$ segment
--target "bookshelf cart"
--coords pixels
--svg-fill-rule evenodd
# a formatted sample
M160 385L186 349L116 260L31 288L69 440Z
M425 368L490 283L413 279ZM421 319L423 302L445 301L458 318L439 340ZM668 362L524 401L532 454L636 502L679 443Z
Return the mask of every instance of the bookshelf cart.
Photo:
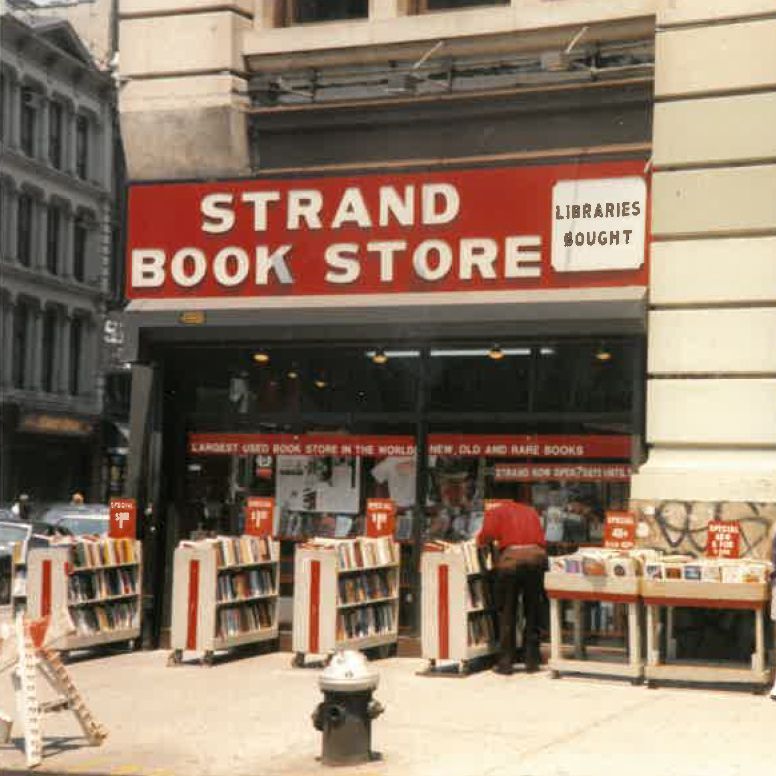
M171 644L170 665L181 664L185 651L201 652L201 665L212 665L214 652L278 639L279 544L270 538L243 535L239 537L220 537L193 542L182 542L174 552Z
M439 661L457 661L460 676L470 672L470 662L496 653L498 648L496 637L496 614L491 584L481 556L473 543L467 542L440 548L428 545L421 558L422 597L421 602L422 621L421 656L430 661L426 674L434 674Z
M58 608L67 608L76 631L57 640L57 649L65 653L74 650L91 648L111 643L129 642L132 647L141 634L142 562L142 544L137 540L102 538L94 541L88 540L73 543L53 544L48 547L30 549L27 558L27 611L30 618L39 619L49 615Z
M648 687L656 687L659 680L732 683L761 686L767 685L771 680L771 672L767 667L765 629L765 609L772 593L767 583L738 583L676 579L643 579L641 592L646 609L647 658L645 671ZM668 658L675 653L672 628L674 607L736 610L753 612L755 650L749 667L729 667L715 663L686 663L666 662L661 647L661 608L666 608Z
M316 541L297 547L295 561L292 643L294 653L293 666L303 667L306 655L327 655L338 649L377 649L386 656L398 641L400 550L391 537Z
M629 677L634 684L641 683L644 673L641 632L640 577L596 577L547 571L544 578L544 584L550 605L550 655L549 666L553 678L559 678L563 672ZM619 603L627 605L628 615L628 649L627 660L623 662L612 660L590 660L584 658L583 607L585 601ZM574 609L574 658L568 658L563 655L561 620L561 601L570 601Z

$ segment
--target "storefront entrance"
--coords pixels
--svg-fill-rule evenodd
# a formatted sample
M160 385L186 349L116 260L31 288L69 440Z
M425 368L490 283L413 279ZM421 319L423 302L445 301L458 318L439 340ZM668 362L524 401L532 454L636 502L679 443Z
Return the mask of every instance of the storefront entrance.
M427 538L464 539L477 533L488 501L507 498L533 504L541 515L553 553L600 540L605 510L627 508L630 466L639 459L642 418L643 349L640 337L509 339L498 343L484 340L376 342L265 342L260 345L173 346L165 349L164 390L168 413L166 447L178 451L165 479L176 518L174 533L167 531L168 554L179 540L209 532L242 533L248 497L263 496L275 499L274 533L282 539L281 597L291 600L294 545L311 536L346 537L363 533L368 499L391 498L396 508L395 537L403 545L402 626L413 628L420 583L415 572L422 544Z

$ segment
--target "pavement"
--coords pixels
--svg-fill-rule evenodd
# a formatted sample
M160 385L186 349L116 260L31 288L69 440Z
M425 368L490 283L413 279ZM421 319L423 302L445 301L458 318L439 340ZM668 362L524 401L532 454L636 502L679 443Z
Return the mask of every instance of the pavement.
M616 680L570 676L554 681L547 671L503 677L487 671L464 677L429 678L416 675L426 664L416 658L392 658L376 662L381 677L376 696L387 708L373 726L373 747L383 754L383 761L343 770L356 776L596 776L603 774L706 776L743 776L774 771L773 736L776 729L776 704L767 697L738 689L666 688L651 689ZM288 653L228 657L209 669L194 663L167 668L165 651L111 654L70 663L71 673L96 717L109 729L109 736L101 747L88 746L73 715L65 712L45 718L45 758L37 773L137 776L321 776L330 770L317 763L321 739L309 717L320 698L317 669L292 669ZM0 775L5 776L25 769L17 727L9 745L0 745ZM14 713L10 675L0 676L0 709Z

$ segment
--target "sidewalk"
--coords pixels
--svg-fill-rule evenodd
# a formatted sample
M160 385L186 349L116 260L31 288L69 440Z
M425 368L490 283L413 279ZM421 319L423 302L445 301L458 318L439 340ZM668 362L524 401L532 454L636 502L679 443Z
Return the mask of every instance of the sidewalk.
M101 748L86 747L73 715L62 713L45 722L46 758L36 773L112 774L124 776L262 776L352 773L361 776L638 776L747 776L774 771L773 737L776 730L776 702L742 691L665 688L650 690L621 682L573 677L553 681L547 672L506 678L487 672L464 678L422 678L414 673L425 664L419 659L391 659L376 663L382 679L375 696L388 707L374 725L374 747L384 754L384 761L355 769L327 770L316 762L321 737L313 728L309 716L320 699L316 669L292 669L288 652L232 659L208 669L195 664L167 669L165 652L120 654L73 663L70 670L96 716L109 728L109 737ZM20 749L0 745L0 775L25 766ZM0 710L14 712L10 676L0 675Z

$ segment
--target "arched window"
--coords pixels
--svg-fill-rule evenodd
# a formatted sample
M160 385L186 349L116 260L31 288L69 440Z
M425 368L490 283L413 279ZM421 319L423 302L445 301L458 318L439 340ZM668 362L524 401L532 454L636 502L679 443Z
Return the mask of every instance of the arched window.
M78 317L73 317L70 326L70 340L69 347L70 349L68 385L70 394L75 396L79 394L82 388L81 381L81 371L83 352L84 322L82 318Z
M13 327L12 374L12 383L15 388L24 389L27 385L27 376L29 352L31 344L32 309L28 302L21 300L17 302L14 314Z

